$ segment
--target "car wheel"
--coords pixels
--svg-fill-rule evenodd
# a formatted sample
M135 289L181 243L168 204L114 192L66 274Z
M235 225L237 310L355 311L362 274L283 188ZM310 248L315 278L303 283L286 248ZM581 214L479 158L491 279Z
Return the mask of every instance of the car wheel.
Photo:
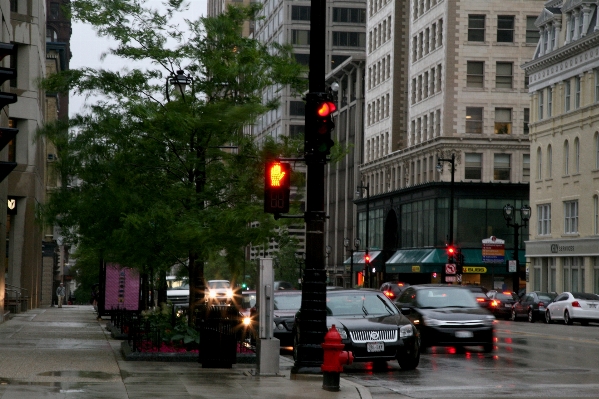
M571 325L573 324L573 320L570 318L568 310L567 309L564 313L564 323L567 325Z
M420 345L417 345L414 351L410 355L406 354L406 356L401 358L397 359L399 365L402 370L412 370L416 369L419 364L420 358Z
M532 309L529 309L528 314L528 320L530 323L534 323L535 321L534 314Z
M545 320L547 324L552 324L553 322L551 318L551 316L549 311L548 309L545 313Z
M512 321L516 321L517 319L516 313L515 309L512 309L511 318Z
M293 357L294 361L297 361L298 359L298 354L299 338L297 330L295 330L293 334Z
M490 353L492 352L494 347L493 343L490 343L483 345L483 352L486 353Z
M588 326L589 324L589 322L587 321L582 321L580 322L582 326Z

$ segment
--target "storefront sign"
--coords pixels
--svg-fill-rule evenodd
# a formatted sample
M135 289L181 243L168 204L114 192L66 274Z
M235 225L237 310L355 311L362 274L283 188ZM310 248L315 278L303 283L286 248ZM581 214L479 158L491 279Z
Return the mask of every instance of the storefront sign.
M412 268L412 272L415 273L420 273L420 266L418 265L413 265Z
M479 273L477 274L487 273L487 268L485 267L472 267L464 266L463 269L463 273Z

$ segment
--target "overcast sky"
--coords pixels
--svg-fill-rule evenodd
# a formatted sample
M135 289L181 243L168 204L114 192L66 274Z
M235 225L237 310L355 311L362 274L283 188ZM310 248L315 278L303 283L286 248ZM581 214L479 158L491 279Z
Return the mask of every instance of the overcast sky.
M98 37L90 25L77 22L72 25L71 47L72 57L70 61L70 68L75 69L86 67L111 70L121 70L127 63L130 68L131 63L112 56L108 56L103 60L101 60L101 55L115 45L107 38ZM185 13L184 18L194 20L201 16L206 14L207 4L207 0L190 0L189 11ZM91 103L95 102L93 98L86 100L84 97L71 94L69 105L69 110L71 117L81 111L86 103ZM145 1L153 7L160 7L163 1L159 0L147 0ZM186 26L182 20L180 27Z

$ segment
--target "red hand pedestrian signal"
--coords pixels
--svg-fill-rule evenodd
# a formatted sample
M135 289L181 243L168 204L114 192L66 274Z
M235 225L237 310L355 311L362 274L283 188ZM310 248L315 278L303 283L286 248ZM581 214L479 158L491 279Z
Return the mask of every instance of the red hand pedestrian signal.
M266 163L265 170L264 203L264 211L267 213L279 214L289 212L290 196L290 182L291 168L289 163L282 163L278 161L270 161Z
M280 163L274 163L270 168L270 186L273 187L279 187L281 186L281 182L287 173L282 168Z

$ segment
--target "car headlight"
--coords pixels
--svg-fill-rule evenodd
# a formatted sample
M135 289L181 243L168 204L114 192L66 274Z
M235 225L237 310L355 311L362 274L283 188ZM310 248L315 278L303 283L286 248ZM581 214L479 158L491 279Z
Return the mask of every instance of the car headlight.
M247 316L243 318L243 325L246 326L246 327L251 325L251 317Z
M341 327L342 328L338 328L337 330L339 334L343 340L348 339L348 335L346 329Z
M226 297L229 299L233 298L233 291L231 289L227 289L226 293Z
M438 320L430 317L424 316L423 317L423 324L427 326L437 326L441 324L442 323Z
M496 319L494 316L490 315L488 315L483 321L484 324L487 325L493 325Z
M280 323L276 325L276 328L279 330L286 330L285 325L282 323Z
M215 298L216 296L216 291L213 291L209 290L208 293L209 298Z
M406 338L412 336L413 336L414 333L411 325L408 324L401 327L400 328L400 338Z

